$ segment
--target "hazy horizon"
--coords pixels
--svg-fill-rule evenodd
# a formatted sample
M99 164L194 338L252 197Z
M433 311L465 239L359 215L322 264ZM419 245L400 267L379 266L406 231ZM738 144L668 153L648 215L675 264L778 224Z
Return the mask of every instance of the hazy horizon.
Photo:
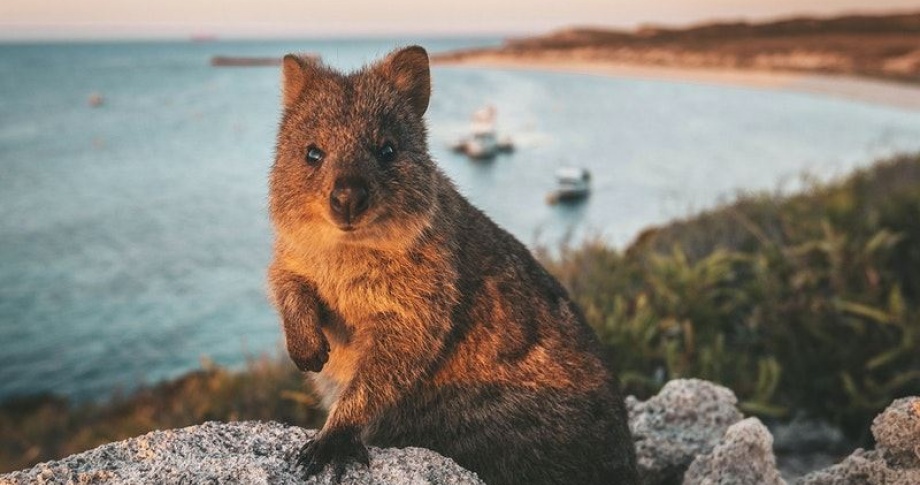
M221 39L381 37L425 36L436 37L521 35L534 34L575 25L630 29L646 25L684 26L712 21L762 21L799 16L827 17L850 14L882 14L920 11L916 0L878 0L868 7L865 0L779 0L751 6L747 0L668 0L652 5L638 5L628 0L574 0L563 6L549 0L509 0L500 4L486 0L468 0L462 4L435 5L419 0L405 0L383 4L360 0L333 2L311 2L308 6L294 0L266 0L257 4L243 0L227 0L216 10L207 2L163 0L153 8L135 0L86 0L78 3L65 0L4 0L0 5L0 41L25 40L186 39L193 36L214 36Z

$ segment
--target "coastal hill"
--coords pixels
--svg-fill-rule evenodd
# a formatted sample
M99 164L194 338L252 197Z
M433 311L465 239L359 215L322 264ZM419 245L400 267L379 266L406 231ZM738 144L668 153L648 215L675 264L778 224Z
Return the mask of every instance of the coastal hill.
M718 22L679 28L648 26L629 31L599 28L571 28L531 38L509 39L499 47L464 50L438 55L435 59L443 63L474 62L482 60L543 61L561 60L611 64L690 68L720 68L767 71L813 72L862 76L920 84L920 12L904 14L872 16L866 15L852 15L832 18L792 18L760 23L736 22Z

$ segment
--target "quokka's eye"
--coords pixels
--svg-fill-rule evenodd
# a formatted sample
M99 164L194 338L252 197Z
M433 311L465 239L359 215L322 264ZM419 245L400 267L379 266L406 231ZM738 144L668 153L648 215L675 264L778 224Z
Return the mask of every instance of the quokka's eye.
M325 153L320 149L314 145L311 144L307 149L305 157L307 163L311 165L317 165L324 159Z
M396 150L390 142L385 142L382 146L378 147L377 156L380 161L385 163L389 163L395 160L396 156Z

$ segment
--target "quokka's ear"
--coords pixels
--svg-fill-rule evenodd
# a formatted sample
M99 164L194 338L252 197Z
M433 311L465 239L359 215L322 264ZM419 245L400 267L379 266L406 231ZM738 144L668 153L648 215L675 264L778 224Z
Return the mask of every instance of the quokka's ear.
M419 117L423 116L428 107L431 90L431 86L428 54L425 49L420 46L414 45L396 51L387 56L378 67L394 83L399 92L408 98L414 110Z
M285 108L290 107L298 98L306 86L315 80L320 67L315 59L300 56L293 54L288 54L284 56L282 63L282 82L283 104Z

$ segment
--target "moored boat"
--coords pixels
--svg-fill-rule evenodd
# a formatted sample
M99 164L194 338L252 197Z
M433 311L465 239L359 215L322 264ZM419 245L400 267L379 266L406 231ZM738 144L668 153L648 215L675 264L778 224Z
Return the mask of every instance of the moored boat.
M497 135L495 127L496 108L490 104L474 113L471 126L471 136L461 138L450 144L451 151L464 154L474 160L486 160L494 158L498 153L510 153L515 149L511 137L506 135L500 138Z
M576 167L563 167L556 171L557 184L557 188L547 196L548 203L553 204L568 202L576 202L585 199L590 193L590 186L591 174L587 169Z

